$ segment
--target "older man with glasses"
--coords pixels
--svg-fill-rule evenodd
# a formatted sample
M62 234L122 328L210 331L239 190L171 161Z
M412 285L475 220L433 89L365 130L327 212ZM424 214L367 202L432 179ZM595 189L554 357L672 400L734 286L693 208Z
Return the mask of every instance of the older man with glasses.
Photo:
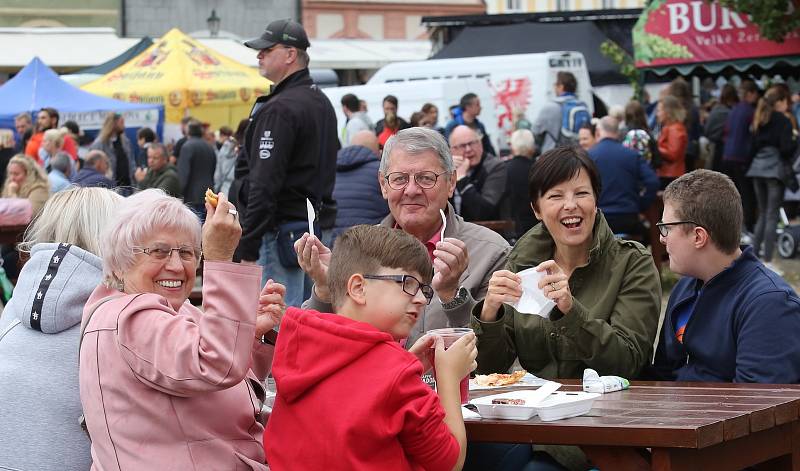
M467 221L478 221L499 219L502 212L509 212L502 207L506 198L506 162L489 153L485 153L481 139L475 131L466 125L461 125L454 128L449 136L449 142L456 173L456 185L453 198L453 203L457 213Z
M489 229L464 221L447 201L456 190L457 172L447 144L441 134L434 130L425 128L408 128L388 140L384 149L378 176L383 196L388 202L390 213L380 224L389 227L400 228L424 243L433 262L434 276L431 284L435 296L405 342L409 347L428 330L447 327L463 327L468 326L472 307L485 296L491 274L503 267L510 247L502 237ZM304 303L304 307L330 312L330 295L327 284L327 265L330 259L330 250L315 237L305 234L295 245L299 263L315 282L311 298Z

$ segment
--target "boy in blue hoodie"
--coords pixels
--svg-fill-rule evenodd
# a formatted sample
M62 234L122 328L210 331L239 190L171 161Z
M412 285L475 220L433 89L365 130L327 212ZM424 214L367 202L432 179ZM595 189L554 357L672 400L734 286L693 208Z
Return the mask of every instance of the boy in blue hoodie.
M687 381L777 383L797 383L800 378L800 298L784 280L758 260L752 247L740 247L739 242L743 216L740 196L731 180L723 174L707 170L696 170L677 179L668 185L664 193L664 213L658 228L670 259L670 270L685 276L677 283L671 293L651 374L645 376L653 379Z

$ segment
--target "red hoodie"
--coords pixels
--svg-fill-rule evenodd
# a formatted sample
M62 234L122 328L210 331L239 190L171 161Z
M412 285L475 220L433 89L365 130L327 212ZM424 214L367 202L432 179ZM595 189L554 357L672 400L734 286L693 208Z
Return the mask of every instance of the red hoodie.
M270 469L279 470L451 470L458 459L459 445L443 421L445 413L435 392L421 381L422 366L415 356L405 350L388 334L370 325L341 316L289 308L283 318L272 367L278 393L264 436L265 448Z

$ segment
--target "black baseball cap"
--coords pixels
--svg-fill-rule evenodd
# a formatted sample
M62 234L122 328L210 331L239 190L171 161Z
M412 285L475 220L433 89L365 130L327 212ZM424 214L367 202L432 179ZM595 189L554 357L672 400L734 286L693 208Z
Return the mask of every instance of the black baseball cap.
M268 24L264 33L259 37L244 42L244 45L250 48L260 50L270 48L276 44L282 44L304 50L308 48L310 45L307 35L303 27L298 23L289 19L283 19L274 21Z

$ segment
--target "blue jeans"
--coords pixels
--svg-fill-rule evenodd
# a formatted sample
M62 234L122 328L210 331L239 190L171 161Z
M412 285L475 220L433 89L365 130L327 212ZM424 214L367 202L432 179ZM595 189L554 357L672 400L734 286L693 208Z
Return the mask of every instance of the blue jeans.
M566 469L544 452L534 452L531 444L495 443L469 442L467 446L467 453L463 471L566 471Z
M312 282L300 268L288 268L282 265L279 259L277 251L277 232L267 232L263 237L261 246L259 250L259 257L257 262L263 269L261 287L265 285L267 280L271 279L286 286L285 302L287 306L300 307L304 300L310 297ZM329 247L333 235L331 230L322 230L322 242Z

